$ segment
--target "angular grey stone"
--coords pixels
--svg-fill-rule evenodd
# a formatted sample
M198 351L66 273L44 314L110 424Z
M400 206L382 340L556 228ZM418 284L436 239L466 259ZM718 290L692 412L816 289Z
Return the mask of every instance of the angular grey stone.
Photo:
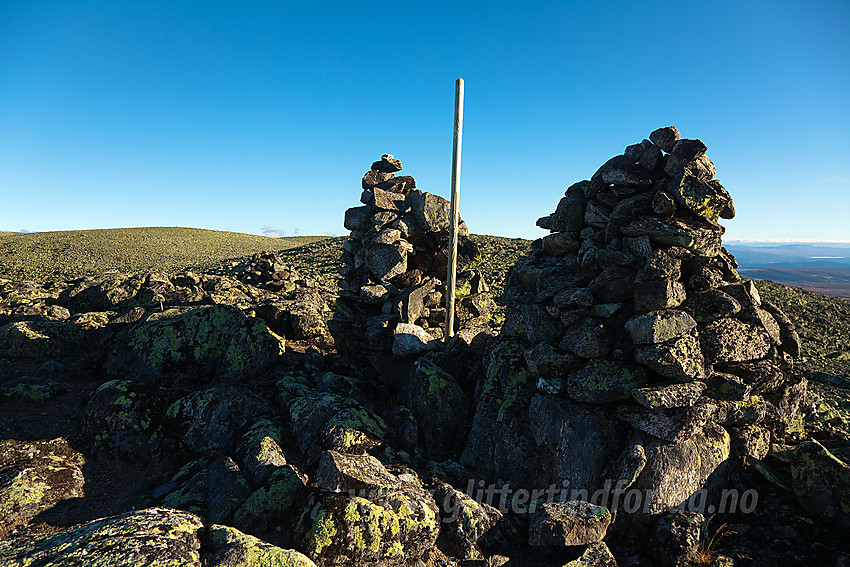
M659 409L668 409L692 406L702 394L706 387L705 383L700 381L670 384L665 386L653 386L632 390L632 396L640 405L650 410Z
M683 335L664 343L636 347L633 354L634 360L661 375L675 381L684 382L696 379L702 379L705 375L705 363L697 330L693 329Z
M367 206L349 208L345 211L344 228L351 231L360 230L368 230L371 226L370 218L371 208Z
M587 403L606 403L628 399L632 390L646 385L646 374L639 366L611 360L591 360L582 368L571 372L567 381L567 394L574 400Z
M315 479L316 486L334 492L342 492L350 490L397 488L402 484L397 477L388 472L381 462L371 455L345 455L332 451L324 451L321 455Z
M551 229L555 232L577 232L581 230L584 224L586 199L570 197L564 197L559 202L555 212L551 216Z
M640 345L661 343L680 336L694 329L698 325L691 316L683 311L672 310L656 311L634 316L625 322L625 329L629 334L634 344Z
M606 268L595 278L588 285L598 303L621 303L632 299L634 291L634 284L635 272L624 268Z
M559 346L563 349L585 358L600 358L608 354L612 347L612 338L610 332L606 329L602 320L598 318L586 318L581 322L571 326L567 329Z
M422 328L415 324L399 323L394 330L392 349L393 355L402 357L419 355L425 352L436 349L438 342Z
M377 187L370 189L365 189L361 196L361 202L371 207L397 212L406 210L406 199L405 195L396 192L386 191Z
M645 510L652 514L663 513L686 502L697 491L706 487L706 482L712 474L719 475L730 455L731 441L728 433L720 426L708 422L687 439L669 442L647 440L644 445L648 462L632 488L653 491L645 493L649 499L645 504Z
M557 546L561 547L592 544L599 542L604 538L608 527L613 519L607 508L580 501L570 501L568 502L548 502L541 505L530 518L529 533L529 544L533 546Z
M362 181L362 189L370 189L393 178L395 173L389 172L383 172L371 170L365 174Z
M666 250L658 249L654 249L646 261L643 267L639 270L636 278L636 282L656 280L663 280L676 281L680 279L681 275L681 259L672 257Z
M569 372L577 363L576 358L570 354L557 352L554 347L546 343L541 343L525 351L524 357L530 373L534 376L545 378L556 378L565 377Z
M716 289L703 292L694 292L689 294L686 302L682 305L682 309L687 312L699 323L707 323L722 318L731 316L741 311L741 304L731 296L720 290Z
M657 280L640 282L634 286L634 307L637 312L644 312L675 308L682 304L686 298L686 294L684 286L679 281Z
M662 245L669 246L679 246L685 248L694 253L711 257L720 254L722 227L709 228L705 227L690 227L677 220L662 221L653 219L644 219L631 222L628 226L621 229L622 233L627 236L647 236L652 240Z
M391 245L376 245L368 249L365 260L366 265L374 277L380 281L385 281L390 279L407 271L407 248L399 243Z
M681 137L679 130L674 126L667 126L669 127L660 128L654 131L650 134L649 139L664 152L670 153Z
M562 257L569 253L577 251L580 246L580 242L576 239L568 235L571 233L554 233L540 239L541 244L541 248L544 254L551 257Z
M749 400L752 388L741 379L734 375L720 372L715 372L706 380L707 390L707 394L714 398L719 400L738 401Z
M376 171L390 173L399 171L402 169L402 165L400 161L394 158L393 154L384 154L379 161L374 162L370 168L372 171Z
M551 318L547 312L542 306L533 304L524 304L518 306L507 313L505 322L503 326L503 332L509 336L522 336L531 344L537 344L543 342L554 342L560 338L564 330L559 320Z
M599 226L604 227L608 222L611 211L603 206L592 201L586 205L584 219L585 223L594 226Z
M630 185L648 185L652 183L652 173L637 165L625 155L621 155L610 159L598 170L594 177L601 176L602 181L607 184Z
M677 208L675 200L666 191L659 190L654 194L652 202L652 209L657 215L663 218L667 218L672 217L675 213Z
M732 318L723 318L711 322L701 327L700 332L700 339L702 347L709 359L717 363L750 361L760 359L766 356L770 348L771 343L770 338L765 330L754 325Z

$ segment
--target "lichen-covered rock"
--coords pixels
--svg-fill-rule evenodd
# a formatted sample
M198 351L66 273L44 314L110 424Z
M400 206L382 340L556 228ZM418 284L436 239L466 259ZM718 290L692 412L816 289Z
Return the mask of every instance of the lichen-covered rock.
M203 526L201 520L192 513L162 508L151 508L93 521L50 533L22 536L0 541L0 567L23 567L29 565L48 565L67 566L88 564L109 567L142 567L156 565L174 565L201 567L199 531Z
M269 567L316 567L314 562L300 552L293 550L285 550L265 542L253 536L245 534L234 528L222 525L214 524L208 528L207 532L213 547L213 554L205 559L207 567L239 567L250 565Z
M570 372L567 384L567 392L570 398L580 402L593 403L605 403L628 399L632 391L646 384L646 375L642 368L636 365L612 360L591 360L583 368Z
M580 557L564 565L564 567L617 567L617 563L612 553L604 542L597 542L599 543L590 544Z
M84 496L83 486L85 481L81 468L85 463L83 455L71 448L65 439L58 438L50 441L20 441L8 439L0 441L0 528L9 528L17 524L25 522L61 501Z
M700 541L701 530L705 519L701 514L679 510L660 514L655 521L647 542L647 551L660 567L690 567Z
M675 381L682 382L705 378L705 362L696 328L678 337L662 343L636 347L633 355L635 361L649 368L664 377Z
M687 407L692 406L702 394L706 387L704 382L697 381L661 386L651 386L632 390L631 394L640 405L648 409Z
M335 428L345 428L362 432L374 439L382 441L387 437L387 425L381 417L367 410L355 400L329 392L312 392L288 401L286 405L288 410L296 449L305 456L306 462L313 464L317 462L322 450L332 448L325 446L325 441L329 439L328 435Z
M695 431L693 435L682 441L668 442L646 438L642 444L645 450L647 461L646 465L632 487L637 489L653 491L644 493L649 500L644 503L644 510L650 513L661 513L679 506L685 502L697 491L706 487L708 479L715 474L715 483L720 484L720 475L726 471L724 465L730 456L730 436L723 428L708 422L703 428Z
M417 421L422 443L427 451L438 456L447 456L458 447L460 439L454 438L452 433L462 428L470 410L470 404L465 394L454 378L437 364L431 355L420 358L415 364L413 376L407 383L403 394L406 406L411 410Z
M315 493L309 500L296 528L302 545L308 556L321 566L340 564L354 565L365 564L384 566L409 564L428 555L433 548L438 537L440 520L439 511L430 493L424 489L409 486L375 495L355 496L322 492Z
M388 472L380 461L370 455L345 455L332 451L324 451L321 456L314 481L317 487L334 492L354 491L368 489L383 489L396 488L400 486L398 478Z
M794 493L803 508L844 529L850 529L850 465L838 458L817 441L809 441L796 448L793 454L791 467Z
M765 330L753 324L730 318L722 318L709 323L700 329L700 339L707 356L719 363L752 361L763 358L768 352L771 345L769 336Z
M548 502L541 505L530 518L529 535L529 544L533 546L566 546L585 545L600 542L604 537L608 527L612 521L612 517L608 509L582 501L571 501L567 502Z
M130 361L122 359L122 353L114 353L112 360L112 369L128 368L136 376L151 376L161 378L175 376L182 380L238 380L250 378L262 370L282 353L284 348L284 339L270 331L262 320L245 316L238 308L226 305L193 309L180 314L179 310L160 319L141 323L127 333Z
M237 447L237 454L244 469L254 485L262 485L275 470L287 464L286 457L281 447L283 436L283 428L268 419L261 419L249 428L243 435Z
M170 405L167 411L167 417L175 423L179 432L181 445L185 449L196 454L212 450L231 449L236 442L238 434L253 420L269 411L268 403L263 399L242 386L231 384L218 384L212 388L193 392Z
M494 543L499 537L498 525L504 516L499 510L485 503L477 501L465 493L445 483L439 482L433 495L440 510L442 524L439 538L437 543L440 548L452 556L468 560L484 559L487 546Z
M83 335L80 329L71 323L52 321L19 321L9 323L0 327L0 357L15 359L58 359L68 354L75 343L81 339Z
M209 522L230 522L233 514L252 493L245 476L234 461L229 457L221 455L213 455L186 464L171 478L170 482L160 488L155 492L167 492L162 498L162 504L167 507L194 512Z
M291 527L290 516L297 513L298 504L303 501L306 495L305 478L291 465L276 468L264 484L248 496L234 515L234 525L243 530L268 529L275 526Z
M172 435L173 431L168 426L168 409L177 394L163 388L128 380L111 380L101 385L90 397L83 411L84 415L79 428L80 435L97 451L102 451L134 459L163 458L177 447Z
M440 341L429 335L427 331L415 324L399 323L394 330L393 338L392 351L393 355L401 357L408 356L416 356L437 348Z
M625 328L630 335L634 344L651 344L662 343L668 340L676 338L694 329L697 325L691 316L683 311L668 310L666 311L657 311L632 317L625 324Z

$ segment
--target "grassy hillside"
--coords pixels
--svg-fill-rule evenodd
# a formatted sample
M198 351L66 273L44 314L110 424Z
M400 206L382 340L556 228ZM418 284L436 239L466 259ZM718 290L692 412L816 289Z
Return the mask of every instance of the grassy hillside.
M42 281L49 279L67 279L110 270L125 271L150 271L178 272L188 268L211 269L229 261L261 251L277 251L299 246L322 239L324 237L292 237L277 239L246 234L177 227L158 227L27 233L0 233L0 278Z

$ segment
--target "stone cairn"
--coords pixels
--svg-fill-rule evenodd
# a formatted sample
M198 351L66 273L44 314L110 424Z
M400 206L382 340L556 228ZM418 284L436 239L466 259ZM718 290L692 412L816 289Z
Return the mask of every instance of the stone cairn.
M626 148L624 153L609 160L589 179L570 186L554 212L536 223L552 233L533 242L532 251L511 269L503 299L508 309L502 334L522 341L527 368L540 393L562 397L616 415L619 428L635 437L652 440L657 460L681 451L671 446L698 442L702 469L676 470L654 463L646 442L627 446L619 462L609 467L638 487L653 488L670 480L691 491L701 488L710 474L731 455L739 461L757 463L766 456L771 443L799 430L806 379L791 373L792 359L800 353L800 339L792 323L779 308L761 299L753 283L738 276L735 258L722 246L719 218L730 219L735 215L731 196L714 177L716 171L700 139L682 139L674 126L654 130L649 139ZM680 503L661 491L652 509ZM633 470L623 471L624 462L633 462Z
M395 176L403 165L391 155L383 155L364 176L362 182L361 206L347 209L343 226L352 232L343 249L339 299L331 325L337 348L341 353L357 358L391 352L399 356L415 355L434 348L443 339L445 322L444 296L449 244L450 203L441 197L417 190L413 176ZM495 306L481 272L470 269L479 256L477 245L469 239L467 225L460 220L458 243L458 272L455 328L462 337L486 325Z

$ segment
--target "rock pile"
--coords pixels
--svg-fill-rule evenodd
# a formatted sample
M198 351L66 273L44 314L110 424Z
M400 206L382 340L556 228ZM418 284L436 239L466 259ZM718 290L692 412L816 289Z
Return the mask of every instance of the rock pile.
M788 372L801 344L793 325L780 309L761 299L753 283L738 277L736 262L720 243L724 230L717 220L735 216L731 196L714 177L715 169L701 140L681 139L676 127L661 128L604 164L590 179L570 186L554 212L537 223L552 233L532 243L532 251L512 268L503 297L507 307L502 344L490 355L488 376L462 460L466 465L525 486L557 485L594 491L605 477L628 487L652 490L646 510L655 513L677 505L721 475L731 452L739 461L764 459L772 439L783 438L800 426L800 404L806 389L805 379Z
M418 354L430 349L443 338L445 319L444 298L450 226L450 203L441 197L417 190L413 176L395 176L402 168L401 162L390 155L383 155L363 177L361 198L362 206L350 208L345 212L344 227L352 232L343 250L340 288L332 329L338 351L359 358L365 355L393 353L402 356ZM479 255L477 245L470 240L466 223L459 223L458 251L457 310L455 328L460 331L485 326L495 305L489 295L487 284L480 273L471 269Z

